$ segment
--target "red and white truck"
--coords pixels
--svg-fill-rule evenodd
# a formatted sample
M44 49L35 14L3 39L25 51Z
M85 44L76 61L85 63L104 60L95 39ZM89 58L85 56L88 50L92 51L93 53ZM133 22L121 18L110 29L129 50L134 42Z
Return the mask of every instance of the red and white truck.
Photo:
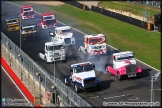
M39 27L44 28L42 29L52 28L56 27L56 17L54 13L55 12L50 12L48 13L44 13L40 15L40 20L37 25Z
M124 77L128 78L133 77L140 77L142 73L142 69L141 67L136 65L136 61L134 57L134 53L131 51L126 51L124 52L114 53L112 56L113 62L112 60L112 64L106 64L105 67L106 71L118 77L116 78L120 80Z
M30 6L21 6L21 9L20 18L24 19L28 19L35 18L35 14L34 11L33 6L29 5Z
M92 35L85 35L84 38L84 46L79 46L79 51L85 53L83 54L93 55L97 55L106 54L107 52L106 41L106 37L102 34L94 34Z

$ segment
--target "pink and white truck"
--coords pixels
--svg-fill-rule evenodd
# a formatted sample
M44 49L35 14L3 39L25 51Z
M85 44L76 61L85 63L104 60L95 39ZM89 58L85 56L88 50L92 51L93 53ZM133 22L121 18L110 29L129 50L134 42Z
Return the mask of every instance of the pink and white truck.
M117 78L117 79L121 80L124 77L128 78L133 77L140 77L142 72L142 68L141 67L136 65L136 61L134 57L134 53L131 51L127 51L123 52L115 53L112 55L113 62L112 60L112 64L106 64L105 66L105 70L110 73L116 76Z

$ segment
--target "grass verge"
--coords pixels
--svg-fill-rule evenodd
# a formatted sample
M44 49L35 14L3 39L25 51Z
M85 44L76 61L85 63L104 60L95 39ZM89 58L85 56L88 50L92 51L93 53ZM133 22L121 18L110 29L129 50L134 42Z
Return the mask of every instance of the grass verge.
M136 53L135 57L140 60L158 69L160 69L161 64L160 63L161 58L160 57L160 49L161 51L160 44L160 39L161 37L159 33L155 32L151 32L120 21L91 11L85 11L72 6L66 4L58 6L52 6L40 4L35 4L24 2L20 2L12 1L15 3L22 5L32 4L34 7L35 11L37 11L41 13L46 12L52 11L56 13L57 15L57 20L58 20L84 32L88 34L98 33L102 33L107 36L107 44L112 45L112 46L122 50L123 51L130 50Z
M120 10L127 12L129 12L135 15L142 16L143 16L143 10L146 8L150 13L150 18L154 16L156 14L157 14L161 13L161 9L160 8L156 8L152 6L142 5L143 4L130 3L125 1L121 2L117 1L103 1L100 3L100 7L105 8L109 8L113 9Z

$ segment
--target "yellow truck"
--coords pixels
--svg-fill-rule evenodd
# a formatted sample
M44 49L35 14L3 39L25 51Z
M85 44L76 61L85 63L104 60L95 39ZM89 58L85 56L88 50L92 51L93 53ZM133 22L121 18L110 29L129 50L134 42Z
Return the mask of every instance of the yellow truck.
M20 30L19 21L19 20L18 16L14 16L14 17L5 18L5 22L7 27L7 31L15 31Z

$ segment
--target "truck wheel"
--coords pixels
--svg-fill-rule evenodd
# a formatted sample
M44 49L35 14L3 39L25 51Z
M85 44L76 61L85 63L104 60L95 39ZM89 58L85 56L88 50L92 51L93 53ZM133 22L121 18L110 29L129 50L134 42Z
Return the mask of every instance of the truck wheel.
M137 78L141 78L141 74L137 74Z
M79 46L79 52L81 52L81 48Z
M108 72L107 65L105 67L105 71Z
M117 79L120 80L121 80L121 76L119 72L118 73Z
M66 86L68 83L65 77L65 82Z
M97 88L98 92L100 89L100 85L98 85Z
M48 64L46 55L44 59L46 63L47 64Z
M80 89L76 83L75 85L74 88L75 86L75 90L78 94L80 91Z

